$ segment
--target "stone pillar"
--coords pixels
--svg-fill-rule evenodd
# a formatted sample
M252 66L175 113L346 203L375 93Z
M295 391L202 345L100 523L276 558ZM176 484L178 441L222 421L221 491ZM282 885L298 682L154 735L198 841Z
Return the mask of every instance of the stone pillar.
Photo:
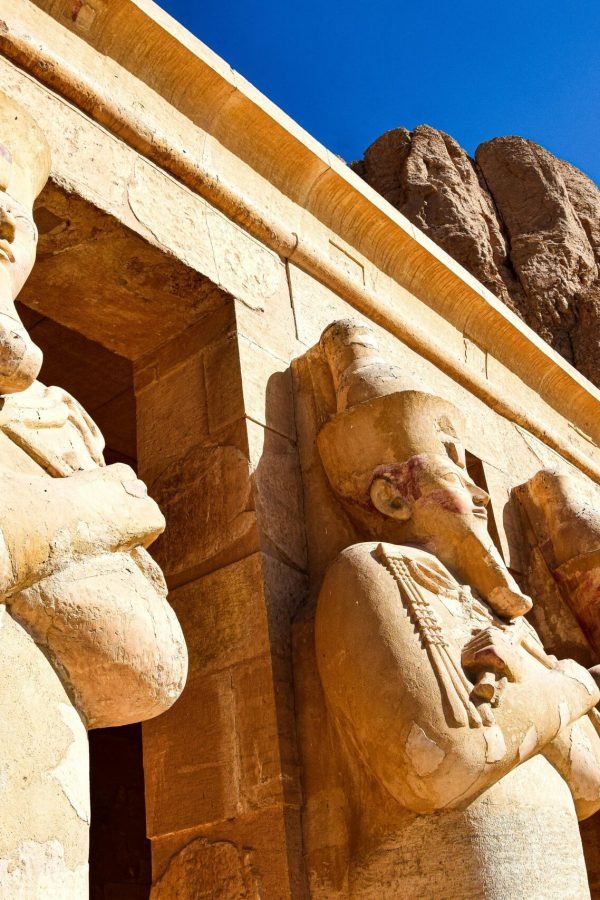
M290 375L286 364L275 360L239 333L234 302L225 297L221 307L137 364L135 375L138 416L139 469L165 513L168 528L156 547L189 648L190 667L186 690L175 707L144 730L147 825L153 848L153 899L225 889L226 896L302 897L304 890L300 828L300 803L291 679L290 617L303 592L303 533L294 438ZM259 404L273 420L255 411Z

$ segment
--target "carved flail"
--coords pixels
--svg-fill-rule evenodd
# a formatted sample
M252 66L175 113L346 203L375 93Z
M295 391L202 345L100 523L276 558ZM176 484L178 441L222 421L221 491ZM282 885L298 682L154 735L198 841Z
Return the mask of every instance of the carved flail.
M453 650L444 636L441 624L429 600L421 590L411 571L411 564L400 554L391 554L386 551L383 545L379 544L376 553L378 559L388 570L398 585L400 595L430 660L443 697L451 714L454 725L458 727L472 726L480 727L484 724L494 724L487 719L492 715L484 713L485 723L479 711L470 698L473 687L454 657Z

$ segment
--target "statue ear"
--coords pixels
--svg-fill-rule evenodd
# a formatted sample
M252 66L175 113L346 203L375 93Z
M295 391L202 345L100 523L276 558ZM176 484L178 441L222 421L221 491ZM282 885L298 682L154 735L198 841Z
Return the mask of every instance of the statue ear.
M399 494L396 487L384 478L376 478L371 485L370 494L371 500L376 509L385 516L393 518L400 521L407 521L411 516L411 510L410 505L406 499Z

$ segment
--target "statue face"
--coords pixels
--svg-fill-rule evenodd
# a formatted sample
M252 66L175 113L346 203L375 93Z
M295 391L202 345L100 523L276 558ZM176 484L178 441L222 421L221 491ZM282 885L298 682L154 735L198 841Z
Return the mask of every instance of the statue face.
M455 573L479 592L499 615L510 618L527 612L531 607L531 600L522 594L494 546L489 534L486 507L490 496L474 483L467 472L444 455L422 454L413 457L401 465L382 466L375 472L371 488L371 502L396 530L393 540L414 542L434 553Z
M371 499L377 509L385 515L406 523L407 530L420 540L450 540L467 532L479 534L487 533L487 506L490 496L474 483L467 472L444 455L420 454L401 464L381 467L375 473L371 493Z
M417 458L415 469L417 489L418 493L414 503L413 514L434 508L438 515L443 512L452 515L458 515L484 522L487 529L487 506L490 496L474 482L465 470L444 456L426 456Z
M16 197L22 195L20 188L24 173L20 172L6 149L0 147L2 154L2 163L0 167L0 269L6 277L10 286L11 298L14 300L31 272L35 261L37 244L37 229L34 223L32 209Z

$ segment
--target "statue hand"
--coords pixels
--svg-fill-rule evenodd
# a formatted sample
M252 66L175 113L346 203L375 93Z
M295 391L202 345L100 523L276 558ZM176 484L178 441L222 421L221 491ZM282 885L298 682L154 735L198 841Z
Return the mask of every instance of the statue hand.
M164 529L164 519L156 503L148 495L146 487L129 466L119 463L89 471L77 473L61 483L71 482L72 487L81 491L84 495L81 499L82 514L93 522L92 530L100 545L106 548L124 550L139 546L147 547Z
M493 671L499 677L506 677L512 681L518 681L521 673L522 665L519 654L518 646L496 627L491 626L477 632L465 646L462 652L461 662L464 669L476 675L482 670Z
M497 706L508 680L515 682L520 680L522 665L517 645L504 635L498 628L491 626L476 633L463 649L461 659L462 667L474 680L473 695L481 701Z

